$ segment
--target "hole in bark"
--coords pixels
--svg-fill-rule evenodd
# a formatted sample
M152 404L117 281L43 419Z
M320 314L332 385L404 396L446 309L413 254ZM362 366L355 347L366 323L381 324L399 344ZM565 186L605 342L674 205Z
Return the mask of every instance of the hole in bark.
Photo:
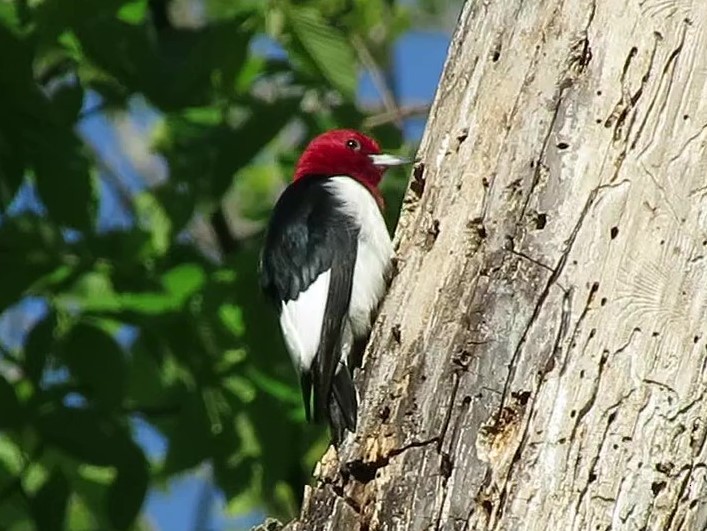
M470 396L465 396L462 401L462 403L464 406L468 406L471 402L472 401L472 397Z
M576 416L576 410L572 409L570 413L570 417L573 418Z
M605 297L603 297L600 302L601 306L604 306L607 302L607 298Z
M664 481L661 481L657 482L653 482L651 486L651 490L652 490L654 496L656 496L666 487L666 483Z
M652 337L658 337L660 335L659 332L655 331L652 333Z
M500 58L501 52L500 45L499 47L495 49L492 53L492 62L496 63Z
M657 463L655 466L656 471L666 475L670 474L674 466L673 463Z
M614 422L616 418L616 411L613 411L608 417L607 422L610 424Z
M529 391L522 391L520 392L516 392L512 393L512 395L521 406L525 406L527 403L531 394Z
M440 471L441 475L446 479L447 479L451 476L453 465L451 458L447 453L441 453Z
M424 191L425 187L425 178L424 174L425 168L425 164L421 162L414 166L413 173L413 180L411 184L411 189L417 196L419 198L421 197Z
M684 116L683 114L683 120L687 120L689 119L689 115L685 114Z
M601 124L602 122L601 118L598 118L594 121L598 124Z
M585 373L584 369L583 371L582 369L579 374L579 377L582 378L584 377Z
M547 215L544 213L538 213L536 218L535 221L535 225L537 230L541 230L544 229L547 223Z
M593 482L597 479L597 475L593 472L590 472L589 476L588 477L588 483L592 483Z
M602 95L602 91L601 90L597 90L596 94L598 95L596 96L600 96Z
M697 335L693 337L693 343L696 344L697 344L700 338Z
M594 337L596 334L596 328L592 328L590 332L589 337L590 339Z
M384 406L379 412L379 416L382 422L384 423L389 419L390 415L390 409L388 406Z
M566 438L563 437L558 440L558 443L561 444L561 445L566 443Z
M618 227L615 226L610 229L610 236L612 240L616 238L619 232L619 231Z
M482 177L482 184L484 188L488 188L489 187L489 183L488 179L484 177L483 179Z
M388 464L389 460L385 456L373 462L364 462L360 460L357 460L346 463L342 466L342 473L345 473L351 476L359 482L365 484L375 479L377 471Z
M560 150L564 150L568 148L569 146L569 144L565 142L560 142L555 146Z
M536 161L532 160L531 159L530 166L531 169L535 167L535 162Z
M428 229L426 234L425 245L425 250L430 250L440 233L440 220L434 219L432 225Z
M616 450L618 449L618 444L614 443L613 445L613 449Z
M485 512L490 516L493 510L493 505L490 500L483 500L481 504Z
M399 324L395 324L391 329L391 332L392 336L397 343L400 344L401 340L401 328Z

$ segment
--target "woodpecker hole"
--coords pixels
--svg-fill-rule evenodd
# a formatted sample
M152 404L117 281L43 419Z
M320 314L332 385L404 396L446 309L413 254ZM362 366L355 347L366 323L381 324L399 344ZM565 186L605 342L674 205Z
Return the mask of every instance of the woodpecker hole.
M400 344L401 342L401 328L399 324L395 324L391 329L391 332L392 336L396 343Z
M379 417L384 424L389 418L390 416L390 409L388 406L384 406L380 411L379 413Z
M411 183L410 187L413 192L419 198L421 197L424 191L425 187L425 177L424 175L425 167L424 163L420 162L414 166L413 173L413 179Z
M526 405L531 395L530 391L516 391L518 392L513 392L511 396L514 398L519 405L524 406Z
M616 238L619 232L619 231L618 227L615 226L610 229L610 236L612 240Z
M543 213L538 213L535 219L535 229L540 230L544 229L547 223L547 214Z
M446 479L447 479L451 476L453 465L451 457L446 453L441 453L440 471L441 475Z
M569 146L569 144L565 142L560 142L555 146L560 150L564 150L568 148Z
M469 134L469 132L468 127L463 127L459 132L456 137L457 143L456 150L458 151L462 143L468 138Z
M666 487L666 482L662 481L657 481L652 483L651 488L653 495L656 496Z

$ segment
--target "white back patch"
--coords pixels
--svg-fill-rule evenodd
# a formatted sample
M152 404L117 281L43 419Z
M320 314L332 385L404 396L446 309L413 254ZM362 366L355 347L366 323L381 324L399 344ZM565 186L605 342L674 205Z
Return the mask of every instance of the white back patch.
M386 278L394 252L391 239L381 212L372 194L360 183L348 176L338 176L330 179L328 185L342 203L359 226L358 248L354 272L351 301L349 308L349 317L354 335L357 338L366 335L370 330L372 313L377 307L386 290Z
M330 269L319 275L312 284L295 299L282 303L282 309L280 317L280 324L286 346L295 367L301 372L310 368L318 348L321 335L324 313L327 301L330 281Z

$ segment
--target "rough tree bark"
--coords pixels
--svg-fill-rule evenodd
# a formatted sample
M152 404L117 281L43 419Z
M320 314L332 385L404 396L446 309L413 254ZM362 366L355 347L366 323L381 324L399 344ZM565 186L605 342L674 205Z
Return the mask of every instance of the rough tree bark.
M707 525L707 324L707 6L703 0L488 0L470 1L463 8L397 230L397 273L378 320L357 382L363 396L359 429L336 454L331 450L317 468L317 485L307 491L300 519L287 527L298 530L451 529L704 529Z

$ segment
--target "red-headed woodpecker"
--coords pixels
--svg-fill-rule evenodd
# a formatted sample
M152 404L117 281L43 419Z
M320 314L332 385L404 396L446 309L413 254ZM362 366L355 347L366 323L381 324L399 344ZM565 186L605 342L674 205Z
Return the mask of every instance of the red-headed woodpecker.
M355 431L357 418L357 398L351 375L351 358L355 345L367 339L375 312L385 292L393 251L391 240L382 215L383 201L378 186L387 167L407 163L405 159L382 153L374 140L354 130L335 130L320 135L309 144L297 164L293 181L284 191L274 207L261 257L260 271L262 288L276 306L286 347L299 374L307 420L311 418L313 396L314 419L328 418L335 444L343 440L344 430Z

